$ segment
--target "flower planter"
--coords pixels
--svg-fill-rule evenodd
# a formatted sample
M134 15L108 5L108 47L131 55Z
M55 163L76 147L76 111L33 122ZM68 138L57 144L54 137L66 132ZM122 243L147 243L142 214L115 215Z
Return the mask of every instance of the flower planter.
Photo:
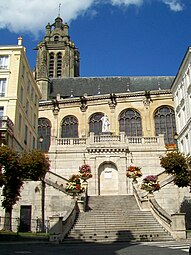
M90 178L92 178L91 169L89 165L87 164L82 165L80 168L79 166L80 179L84 181L84 182L88 180Z
M126 175L127 177L133 179L133 183L137 183L137 178L142 176L141 168L139 167L133 166L129 166L127 170Z
M81 180L85 181L92 177L93 176L88 176L90 175L86 176L81 176L80 179L83 179Z
M149 193L153 193L155 191L160 189L160 185L158 180L158 176L154 175L148 175L150 176L146 176L142 181L141 189L142 189L149 192Z
M144 188L144 190L150 193L153 193L154 189L154 187L146 187L148 188Z

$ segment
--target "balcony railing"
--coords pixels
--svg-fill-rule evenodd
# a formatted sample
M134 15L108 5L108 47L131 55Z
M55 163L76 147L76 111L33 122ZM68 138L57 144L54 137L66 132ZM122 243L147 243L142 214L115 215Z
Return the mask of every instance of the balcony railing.
M9 117L7 116L0 116L0 131L4 130L2 131L5 131L6 130L12 133L13 131L14 124L13 123Z
M86 144L86 138L58 138L57 141L57 145L79 145Z
M123 145L121 144L134 145L159 145L159 144L164 146L164 136L162 135L157 136L153 137L127 137L124 132L121 132L120 135L106 134L94 135L94 133L90 133L90 136L83 138L59 138L53 139L52 143L58 145L64 146L81 145L105 145L112 144Z

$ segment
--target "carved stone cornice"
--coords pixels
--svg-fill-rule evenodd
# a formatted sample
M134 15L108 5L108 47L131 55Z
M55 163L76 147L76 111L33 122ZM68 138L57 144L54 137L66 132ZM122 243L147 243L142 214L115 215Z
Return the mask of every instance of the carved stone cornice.
M80 109L85 112L88 106L88 102L97 101L101 101L109 99L109 102L108 102L111 108L115 108L115 107L117 103L117 99L121 99L139 97L144 97L145 99L145 92L127 92L129 93L112 94L116 96L112 96L111 98L111 94L88 96L85 97L85 101L83 103L82 97L70 98L65 98L67 99L60 98L62 99L58 100L60 109L62 108L62 106L70 104L80 104ZM170 90L158 90L156 91L150 91L150 95L154 95L152 96L159 95L170 95L172 94ZM39 102L39 107L52 106L52 101L50 100L46 101Z
M99 153L101 154L106 153L104 154L111 153L117 154L120 153L129 153L129 148L127 147L97 147L91 146L93 147L87 147L87 152L91 154L99 154Z

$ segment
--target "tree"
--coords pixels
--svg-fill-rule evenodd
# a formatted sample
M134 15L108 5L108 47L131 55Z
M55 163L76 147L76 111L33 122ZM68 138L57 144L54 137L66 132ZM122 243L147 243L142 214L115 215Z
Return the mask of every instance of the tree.
M20 160L21 162L22 171L24 179L29 179L35 181L42 180L40 181L44 180L46 173L49 169L50 166L49 161L45 156L45 154L40 151L36 150L32 150L34 151L23 153Z
M177 152L168 152L166 155L166 156L160 158L160 162L161 166L165 169L168 174L170 174L174 175L174 183L179 187L186 187L191 186L191 157L186 157L183 153Z
M20 196L20 190L22 186L23 182L22 173L20 166L19 159L19 155L14 151L8 147L7 146L4 146L0 147L0 183L2 187L3 185L2 194L4 198L3 197L2 205L5 210L5 219L4 228L8 230L11 230L11 223L12 209L14 204L19 200Z
M41 203L42 223L42 229L41 227L42 232L44 232L45 220L44 216L45 216L44 210L45 204L45 183L44 178L46 174L46 173L49 169L50 166L49 161L45 156L45 154L40 151L36 150L34 150L28 153L25 153L22 155L21 162L22 167L24 176L25 179L29 179L35 181L41 181L42 190L41 197Z
M11 224L12 212L13 207L20 198L20 191L23 184L26 179L29 179L35 181L40 180L44 180L45 175L49 168L49 161L42 152L35 150L21 154L19 154L12 149L6 146L2 146L0 149L0 187L3 186L2 193L3 197L2 205L5 210L5 218L6 220L4 226L5 230L11 230L12 228Z

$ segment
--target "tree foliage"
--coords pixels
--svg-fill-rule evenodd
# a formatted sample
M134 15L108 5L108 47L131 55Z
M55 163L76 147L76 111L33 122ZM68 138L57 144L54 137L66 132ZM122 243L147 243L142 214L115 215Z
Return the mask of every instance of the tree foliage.
M170 174L174 175L174 183L179 187L184 187L191 186L191 160L190 156L188 159L183 153L177 152L168 152L166 155L166 156L160 158L160 162L161 166L165 169L168 174Z
M11 230L11 220L12 208L20 198L20 194L21 188L25 180L28 179L35 181L44 179L46 173L49 169L49 161L42 152L35 150L30 152L26 152L23 154L19 154L12 149L6 146L1 146L0 149L0 187L2 187L2 194L3 198L2 205L5 210L6 215L10 218L7 229Z
M29 179L34 181L43 180L46 174L46 173L49 169L50 163L49 165L49 160L45 157L44 153L41 152L37 150L33 150L33 151L24 153L21 157L21 164L22 168L23 176L25 179Z
M2 194L4 198L2 202L2 206L6 209L8 210L12 209L13 205L19 200L20 194L20 189L23 183L22 172L20 167L19 156L15 151L6 146L2 146L1 148L0 146L0 177L1 183L3 186Z

